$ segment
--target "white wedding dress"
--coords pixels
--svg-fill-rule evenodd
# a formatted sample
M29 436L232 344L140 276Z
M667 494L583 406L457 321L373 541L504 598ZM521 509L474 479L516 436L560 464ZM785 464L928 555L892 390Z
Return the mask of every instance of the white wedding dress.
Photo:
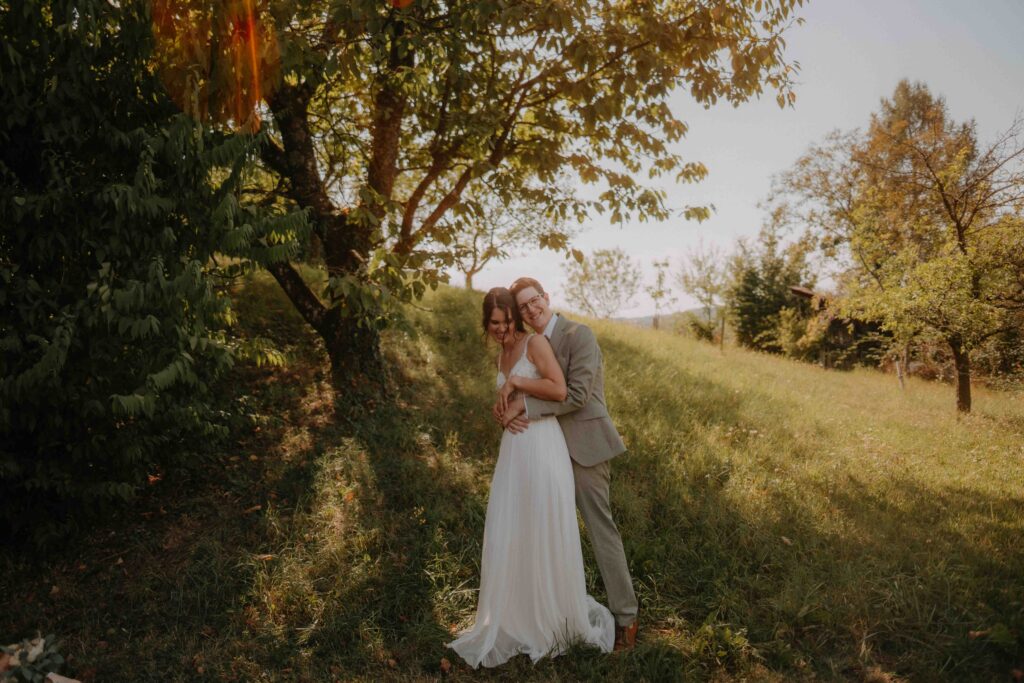
M573 471L564 437L556 417L531 420L528 429L519 434L504 431L490 491L484 531L481 581L475 624L449 645L473 668L498 666L517 654L527 654L534 663L542 657L559 655L575 642L593 645L608 653L614 645L614 620L609 610L586 593L583 559L575 507ZM509 373L528 378L540 378L537 368L527 359L525 351ZM506 380L499 369L498 388Z

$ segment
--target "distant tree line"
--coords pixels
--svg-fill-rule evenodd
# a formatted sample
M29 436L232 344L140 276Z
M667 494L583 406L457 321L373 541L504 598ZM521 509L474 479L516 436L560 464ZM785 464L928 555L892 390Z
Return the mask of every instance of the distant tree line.
M837 132L809 150L778 182L778 207L809 234L817 250L830 262L837 293L830 305L837 316L872 321L889 336L891 349L907 363L909 352L942 349L953 367L958 411L971 411L971 381L980 371L1021 378L1021 341L1024 322L1024 122L1020 118L987 145L979 141L975 123L952 121L943 98L934 96L924 84L902 81L874 115L865 131Z

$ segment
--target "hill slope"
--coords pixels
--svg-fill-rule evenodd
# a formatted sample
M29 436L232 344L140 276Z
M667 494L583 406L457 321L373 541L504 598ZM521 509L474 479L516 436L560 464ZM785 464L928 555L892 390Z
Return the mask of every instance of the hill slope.
M1024 503L1020 474L1024 451L1022 397L978 391L976 415L957 419L950 389L911 380L902 393L891 378L869 371L836 373L774 357L711 347L668 333L611 323L593 324L604 350L609 408L631 450L613 464L612 500L642 605L639 647L628 655L604 656L579 648L556 660L514 661L495 672L471 672L443 645L473 619L487 491L501 435L488 417L494 390L493 352L479 329L480 293L444 288L410 311L411 331L389 333L386 351L394 368L395 405L347 406L340 418L320 347L266 274L256 274L237 293L237 310L246 334L273 339L288 359L283 368L241 363L224 389L234 437L186 471L158 473L131 509L115 514L54 554L0 553L0 590L8 597L2 643L33 635L36 627L63 637L69 672L84 680L277 681L473 679L531 680L762 680L825 679L1001 680L1023 663ZM588 558L588 589L603 600L601 582Z
M1024 400L1019 396L978 391L977 412L966 419L955 414L951 388L912 380L902 393L893 378L868 370L840 374L781 358L731 349L725 351L669 333L595 321L594 327L604 351L609 408L630 450L613 467L613 504L638 586L647 638L673 644L687 661L758 662L789 673L807 666L830 675L859 675L872 667L919 677L986 677L1019 662L1024 624L1024 552L1019 543L1024 526L1024 494L1020 476L1024 455ZM449 394L433 423L446 442L459 441L461 456L488 471L496 450L493 438L465 440L460 415L481 424L493 379L486 363L466 362L484 355L476 322L479 297L449 289L428 302L436 314L419 316L421 345L443 382L470 388L477 405ZM600 582L591 576L591 589L600 594ZM990 630L989 635L971 638L970 632Z

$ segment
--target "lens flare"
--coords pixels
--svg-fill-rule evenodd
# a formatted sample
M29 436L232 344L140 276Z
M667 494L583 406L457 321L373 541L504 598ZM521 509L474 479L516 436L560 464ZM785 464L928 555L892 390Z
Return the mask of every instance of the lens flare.
M280 77L280 54L274 31L265 12L256 4L259 0L229 0L225 3L206 0L151 0L153 28L155 42L154 59L156 68L170 97L185 112L198 119L233 125L237 129L256 131L260 125L259 110L262 100L272 92Z

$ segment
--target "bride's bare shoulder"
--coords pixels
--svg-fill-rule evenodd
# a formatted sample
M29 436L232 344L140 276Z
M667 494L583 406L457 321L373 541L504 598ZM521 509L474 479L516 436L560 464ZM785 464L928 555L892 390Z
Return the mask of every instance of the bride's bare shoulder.
M529 338L527 350L529 355L531 356L535 353L553 353L549 340L542 334L534 334Z

